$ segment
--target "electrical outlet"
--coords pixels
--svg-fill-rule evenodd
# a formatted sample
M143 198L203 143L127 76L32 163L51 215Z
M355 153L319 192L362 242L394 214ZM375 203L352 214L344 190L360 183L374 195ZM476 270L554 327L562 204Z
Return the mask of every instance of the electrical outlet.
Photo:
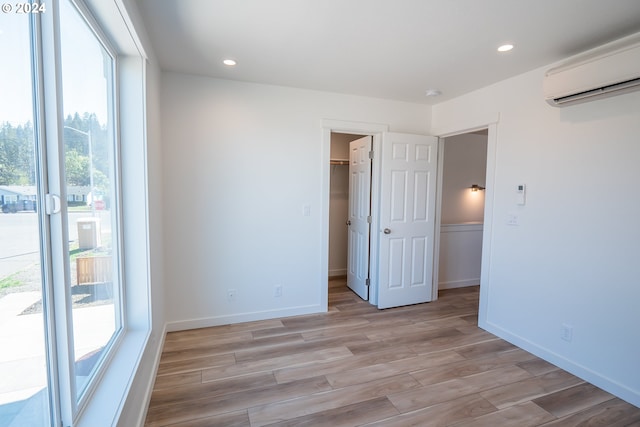
M566 324L562 324L561 339L565 341L570 342L572 341L573 329L574 328L570 325Z
M507 216L507 225L518 226L519 224L519 217L517 214L509 213Z
M227 301L230 302L234 302L236 299L236 290L234 289L228 289L227 292Z
M277 298L282 296L282 290L283 292L282 285L276 285L274 289L274 297L276 297Z

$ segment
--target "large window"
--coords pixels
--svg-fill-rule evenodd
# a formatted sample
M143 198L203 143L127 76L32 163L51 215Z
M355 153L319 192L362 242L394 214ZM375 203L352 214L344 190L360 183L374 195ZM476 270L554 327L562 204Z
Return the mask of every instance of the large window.
M50 399L48 358L44 309L44 292L42 255L45 250L41 237L42 214L37 212L37 204L25 207L25 201L34 198L39 191L40 169L37 160L34 127L34 98L32 79L31 31L28 16L15 16L0 14L0 56L4 60L0 71L0 192L0 349L0 425L50 425Z
M86 194L86 203L69 203L66 212L67 231L65 237L69 276L66 283L70 296L73 337L73 351L75 383L75 393L79 398L86 388L110 342L121 326L119 304L119 227L116 156L113 105L114 58L70 0L61 0L60 5L60 33L63 116L64 189L67 194L74 194L80 187Z
M116 105L117 57L85 6L72 0L41 3L36 13L23 13L12 9L19 4L6 4L0 16L0 55L3 59L0 69L0 214L0 403L0 426L23 426L73 425L87 403L124 330L123 277L119 151Z

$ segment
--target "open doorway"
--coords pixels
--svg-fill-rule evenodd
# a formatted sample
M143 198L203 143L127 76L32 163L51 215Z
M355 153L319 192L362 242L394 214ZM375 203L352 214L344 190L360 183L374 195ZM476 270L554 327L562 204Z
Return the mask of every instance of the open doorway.
M483 244L483 232L487 167L488 129L448 137L441 139L443 146L442 176L438 274L438 290L480 285Z
M369 300L368 286L369 274L369 233L358 233L359 228L365 227L368 231L370 223L370 210L371 166L369 155L371 148L371 137L365 137L355 134L331 132L330 162L329 221L329 263L328 267L330 286L335 286L336 281L344 282L364 300ZM368 165L368 171L361 177L354 179L350 176L357 173L357 166L350 171L350 152L356 147L353 145L366 138L369 144L365 154ZM357 204L366 198L366 212L363 219L353 213L364 210ZM366 180L366 188L362 188L362 177ZM366 241L362 241L358 246L353 243L363 239L363 235Z
M336 136L340 134L351 134L347 139L371 136L372 156L370 191L370 229L374 236L369 239L369 278L367 282L369 303L381 308L387 308L426 302L437 298L437 258L440 218L439 200L435 198L440 192L437 186L441 185L439 162L441 158L438 138L431 136L389 132L388 126L331 120L323 120L323 181L323 231L324 239L321 262L327 273L327 280L344 274L345 270L349 271L348 241L350 233L344 234L347 225L345 220L344 205L349 213L349 202L353 197L347 183L343 181L342 192L335 187L331 188L332 181L337 182L338 169L346 158L332 150L332 136L336 145ZM321 289L322 305L328 304L328 286ZM336 215L335 205L343 204L343 213ZM343 170L342 174L350 178L348 171ZM342 149L346 149L346 142L342 141ZM349 144L355 144L358 140L352 140ZM490 141L492 132L490 127L489 136Z

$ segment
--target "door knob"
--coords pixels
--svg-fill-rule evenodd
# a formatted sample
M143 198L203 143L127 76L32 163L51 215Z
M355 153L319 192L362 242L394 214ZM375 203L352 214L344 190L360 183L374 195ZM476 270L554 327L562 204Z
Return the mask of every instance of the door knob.
M350 226L351 225L351 221L349 220L347 220L346 223L347 226Z
M391 232L392 231L388 228L385 228L383 231L384 234L390 234Z

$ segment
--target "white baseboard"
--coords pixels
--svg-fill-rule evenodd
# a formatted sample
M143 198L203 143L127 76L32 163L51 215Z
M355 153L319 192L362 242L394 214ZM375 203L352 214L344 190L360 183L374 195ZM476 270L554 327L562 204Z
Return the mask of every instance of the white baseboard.
M479 318L479 327L537 356L586 381L622 399L635 406L640 407L640 391L631 389L629 387L575 362L569 359L510 332L493 323L485 321Z
M474 278L470 279L460 280L455 281L441 282L437 285L439 290L448 289L458 288L472 286L476 286L480 284L480 278Z
M171 332L185 330L216 326L263 320L300 315L322 313L326 312L326 308L319 305L294 307L282 310L272 310L257 312L242 313L204 318L167 322L167 332Z
M329 277L342 276L346 276L347 274L347 268L343 268L345 269L337 269L329 270L328 275Z

